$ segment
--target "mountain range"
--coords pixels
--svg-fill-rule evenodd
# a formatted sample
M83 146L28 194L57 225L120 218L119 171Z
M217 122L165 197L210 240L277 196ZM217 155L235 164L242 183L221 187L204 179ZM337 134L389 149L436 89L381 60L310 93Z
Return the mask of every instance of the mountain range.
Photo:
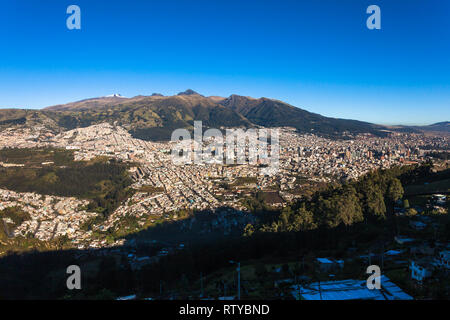
M311 133L328 137L342 137L349 134L368 133L376 135L384 135L390 131L406 131L410 132L431 131L450 132L449 121L421 127L409 127L405 126L391 127L383 126L361 121L326 117L291 105L278 100L266 98L254 98L236 95L232 95L227 98L215 96L206 97L189 89L174 96L165 96L155 93L150 96L138 96L131 98L126 98L118 94L47 107L41 110L11 109L0 110L0 129L12 126L29 126L44 125L50 129L58 131L84 127L103 122L115 123L124 127L135 137L147 140L170 140L171 132L177 128L192 128L194 120L202 120L204 128L209 127L253 127L257 126L270 127L287 126L296 128L299 133Z

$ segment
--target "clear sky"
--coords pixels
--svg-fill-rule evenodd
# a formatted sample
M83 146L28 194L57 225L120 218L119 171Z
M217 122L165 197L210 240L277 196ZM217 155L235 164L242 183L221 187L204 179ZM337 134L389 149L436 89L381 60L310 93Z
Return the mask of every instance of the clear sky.
M450 0L312 0L308 1L224 0L157 1L135 0L2 0L0 8L0 107L37 108L120 92L123 96L148 95L155 92L171 95L190 88L202 94L228 96L232 93L257 97L261 96L279 99L310 111L333 117L349 118L387 124L426 124L450 120ZM81 9L81 30L68 30L66 26L66 7L76 3ZM376 3L381 9L381 30L369 30L366 26L366 7Z

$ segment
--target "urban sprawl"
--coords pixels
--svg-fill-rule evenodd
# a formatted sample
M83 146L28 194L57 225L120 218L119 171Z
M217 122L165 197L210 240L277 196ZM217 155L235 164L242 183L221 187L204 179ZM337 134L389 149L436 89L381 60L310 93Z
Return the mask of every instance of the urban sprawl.
M261 173L261 162L254 164L231 165L211 161L197 164L177 164L172 161L171 151L175 146L175 142L151 142L134 138L122 127L106 123L56 134L42 127L4 130L0 132L0 148L26 148L49 147L73 150L75 161L84 161L103 156L119 159L130 164L129 172L133 180L134 195L123 203L104 221L94 228L103 231L120 227L122 219L131 216L137 218L139 225L143 227L148 220L159 219L170 219L181 210L214 210L224 207L232 208L244 216L248 214L241 198L257 190L277 192L278 196L273 206L282 206L300 196L296 190L303 187L300 179L316 182L329 182L335 179L342 180L355 179L375 169L426 162L428 152L448 149L448 137L407 133L390 133L385 137L377 137L367 134L353 136L340 140L331 140L311 134L299 134L292 128L275 128L279 133L279 169L269 175ZM81 224L98 214L87 210L87 200L83 200L30 193L20 193L0 188L0 210L10 207L18 207L30 215L31 219L24 222L13 231L9 232L11 236L30 236L44 241L66 236L79 248L115 246L123 244L124 240L118 240L112 243L91 236L93 230L82 230ZM15 163L0 163L4 167L26 165ZM224 183L237 186L232 190L224 188ZM143 187L150 187L154 192L140 192Z

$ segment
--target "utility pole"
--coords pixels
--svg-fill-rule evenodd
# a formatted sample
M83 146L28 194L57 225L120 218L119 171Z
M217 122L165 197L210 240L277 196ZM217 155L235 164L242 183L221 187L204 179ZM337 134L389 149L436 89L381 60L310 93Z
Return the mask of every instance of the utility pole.
M320 296L320 300L322 300L322 294L320 282L320 278L318 278L318 287Z
M203 297L203 278L202 273L200 273L200 277L201 287L201 296L199 297Z
M238 262L238 270L237 268L238 274L238 300L240 300L240 270L241 272L240 267L240 262Z
M295 276L295 281L297 285L298 293L298 300L301 300L301 292L300 281L299 276Z
M240 300L240 273L241 269L240 266L240 262L236 262L231 260L229 262L232 264L237 264L238 280L238 300Z

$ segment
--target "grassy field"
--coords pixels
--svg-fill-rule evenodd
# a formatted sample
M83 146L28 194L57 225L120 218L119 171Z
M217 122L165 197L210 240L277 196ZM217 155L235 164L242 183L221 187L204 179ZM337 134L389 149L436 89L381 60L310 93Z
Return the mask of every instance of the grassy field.
M232 187L245 186L243 185L250 184L256 184L257 182L257 178L255 177L237 177L233 184L229 185Z
M164 188L162 187L156 187L149 185L144 185L137 191L151 194L164 192Z

